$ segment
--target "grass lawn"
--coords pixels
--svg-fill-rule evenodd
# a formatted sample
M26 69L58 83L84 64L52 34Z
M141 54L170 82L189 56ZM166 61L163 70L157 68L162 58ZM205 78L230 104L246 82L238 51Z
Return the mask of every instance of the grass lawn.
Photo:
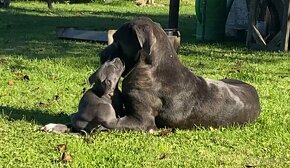
M214 167L290 167L290 57L289 53L271 52L257 52L248 50L243 43L201 44L194 42L194 4L190 1L182 1L180 11L180 29L182 36L182 42L179 55L183 64L199 75L209 78L218 79L227 77L239 79L252 84L257 87L260 97L262 109L261 115L254 124L249 124L243 127L235 127L215 129L179 130L166 136L158 136L141 132L102 132L86 138L68 134L57 134L41 132L40 128L45 124L50 122L61 123L70 122L69 115L76 111L78 103L84 90L88 89L87 78L96 68L99 64L98 54L105 45L94 43L61 40L56 38L55 31L56 26L71 26L86 29L95 29L99 30L116 29L123 23L137 16L149 16L166 28L168 16L168 2L164 6L148 7L138 7L129 2L117 5L83 4L55 4L53 10L48 10L46 3L32 2L11 2L11 9L0 9L0 167L166 167L199 167L203 168ZM58 144L66 144L68 152L72 159L66 162L62 161L61 154L57 149Z

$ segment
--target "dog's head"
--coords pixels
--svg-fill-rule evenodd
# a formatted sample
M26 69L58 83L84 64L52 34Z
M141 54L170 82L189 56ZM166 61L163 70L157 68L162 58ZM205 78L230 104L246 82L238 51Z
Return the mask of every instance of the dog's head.
M120 58L115 58L111 61L107 61L95 72L89 77L89 81L91 85L94 84L93 88L101 95L106 95L113 96L114 91L121 76L125 69L125 67L123 63Z
M158 63L159 57L165 56L164 52L175 52L174 48L173 48L168 39L166 34L159 24L154 22L150 19L146 17L140 17L135 19L128 23L126 23L119 28L113 36L114 40L112 44L107 47L101 52L100 56L100 60L101 64L108 60L115 59L113 58L119 57L123 60L126 66L123 76L124 76L137 64L140 59L146 64L154 65L154 64ZM171 53L167 54L170 55Z

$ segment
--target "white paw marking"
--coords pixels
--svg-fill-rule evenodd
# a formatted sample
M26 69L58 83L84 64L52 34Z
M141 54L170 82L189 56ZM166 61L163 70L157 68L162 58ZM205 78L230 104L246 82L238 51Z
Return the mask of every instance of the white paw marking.
M50 123L46 125L41 128L41 130L49 132L53 131L53 129L58 125L54 123Z
M68 131L68 129L66 125L62 124L59 124L51 123L49 124L48 124L41 128L42 131L51 132L64 132Z

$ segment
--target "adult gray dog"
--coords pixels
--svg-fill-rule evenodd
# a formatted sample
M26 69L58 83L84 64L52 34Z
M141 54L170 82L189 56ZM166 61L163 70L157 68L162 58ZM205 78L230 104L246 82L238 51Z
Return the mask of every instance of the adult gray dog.
M243 124L255 121L260 113L260 109L259 98L256 90L253 86L238 80L225 79L223 80L211 80L203 78L194 74L179 61L177 54L160 25L145 17L140 17L122 25L113 36L114 42L101 52L101 63L119 56L125 63L126 68L122 75L124 78L122 85L122 91L123 99L127 115L111 122L106 127L110 129L139 130L149 130L161 127L167 127L185 129L190 129L198 126L209 127L217 127L238 124Z
M103 127L97 128L101 125L106 127L111 121L117 118L117 116L124 116L124 112L123 105L121 102L121 95L119 92L117 85L120 78L125 68L120 58L116 58L111 61L107 61L95 72L89 77L89 83L94 84L92 88L86 91L79 103L78 112L72 115L71 120L71 131L67 125L61 124L53 124L55 123L48 124L42 128L44 131L53 132L68 132L70 131L75 132L79 132L84 131L87 133L91 133L95 128L105 130L103 129L107 129Z

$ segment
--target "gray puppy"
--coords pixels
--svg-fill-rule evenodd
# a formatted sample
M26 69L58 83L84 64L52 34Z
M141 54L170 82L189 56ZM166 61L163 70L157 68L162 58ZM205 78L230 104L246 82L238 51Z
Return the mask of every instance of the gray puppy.
M116 116L124 116L123 106L121 102L121 95L118 89L117 85L120 78L125 68L120 58L116 58L111 61L107 61L94 73L90 76L89 81L92 84L94 84L92 88L87 91L80 100L78 108L78 112L72 115L71 122L72 132L78 132L85 131L86 133L90 133L96 128L101 125L106 126L113 120L117 118ZM51 123L43 127L42 130L50 132L69 132L68 126L61 124L55 124Z
M93 87L87 91L81 99L79 105L78 110L79 111L72 116L72 128L78 132L82 130L87 132L91 132L95 128L100 125L106 126L112 120L116 119L116 114L115 110L112 105L112 97L116 91L116 87L118 83L119 79L125 68L124 67L122 61L118 58L113 59L115 60L105 62L94 74L90 76L89 80L91 84L95 83ZM117 116L119 112L118 111Z

